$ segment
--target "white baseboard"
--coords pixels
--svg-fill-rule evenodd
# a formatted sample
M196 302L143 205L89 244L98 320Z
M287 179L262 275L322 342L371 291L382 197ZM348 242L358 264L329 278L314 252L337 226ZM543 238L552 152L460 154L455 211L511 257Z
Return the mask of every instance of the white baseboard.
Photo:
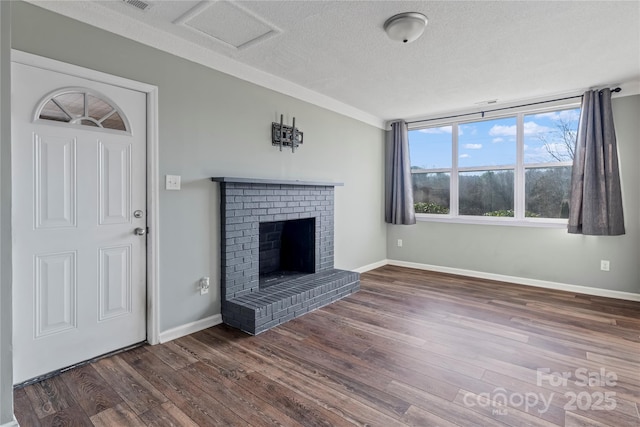
M633 301L640 301L640 294L635 293L603 289L534 279L483 272L479 271L440 266L388 259L383 262L377 263L382 265L392 265L430 271L446 273L486 279L506 282L535 287L565 291L596 296Z
M183 325L164 331L159 334L159 342L164 343L202 330L222 323L222 317L220 313L200 320Z
M380 261L360 267L361 268L353 269L352 271L359 273L364 273L371 270L384 266L388 264L388 261L389 260L385 259Z

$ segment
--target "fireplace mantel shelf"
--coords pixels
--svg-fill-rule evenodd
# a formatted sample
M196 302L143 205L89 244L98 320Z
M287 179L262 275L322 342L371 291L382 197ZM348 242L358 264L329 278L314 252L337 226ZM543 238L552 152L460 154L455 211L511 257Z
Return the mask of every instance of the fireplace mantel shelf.
M343 186L345 183L333 182L305 181L297 180L260 179L235 177L212 177L211 180L215 182L238 183L257 184L280 185L314 186L321 186L330 187Z

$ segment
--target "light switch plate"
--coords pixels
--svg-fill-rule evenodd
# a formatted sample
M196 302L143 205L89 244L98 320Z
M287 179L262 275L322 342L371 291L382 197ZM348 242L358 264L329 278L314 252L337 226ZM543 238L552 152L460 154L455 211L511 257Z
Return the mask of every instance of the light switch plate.
M165 178L165 189L168 190L180 190L181 186L181 176L177 175L166 175Z

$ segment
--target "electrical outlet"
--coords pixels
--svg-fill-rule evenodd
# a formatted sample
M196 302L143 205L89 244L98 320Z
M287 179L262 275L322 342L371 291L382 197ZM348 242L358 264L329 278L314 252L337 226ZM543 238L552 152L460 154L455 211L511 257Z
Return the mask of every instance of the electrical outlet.
M398 239L397 241L397 245L398 247L402 247L403 246L403 242L402 239Z
M610 271L610 261L608 260L601 260L601 263L600 267L601 271Z
M203 295L207 294L209 291L210 284L210 280L209 277L202 277L204 278L200 279L200 294Z
M168 190L180 190L181 186L181 176L177 175L166 175L165 178L165 189Z

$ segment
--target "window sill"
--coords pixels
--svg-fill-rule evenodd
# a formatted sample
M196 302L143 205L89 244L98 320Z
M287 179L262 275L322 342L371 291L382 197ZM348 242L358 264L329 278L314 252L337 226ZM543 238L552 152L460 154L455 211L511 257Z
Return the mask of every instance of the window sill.
M426 214L416 214L416 220L419 222L432 222L447 223L502 226L522 227L543 228L549 228L566 229L568 220L564 219L518 219L507 217L497 217L453 216L448 215Z

